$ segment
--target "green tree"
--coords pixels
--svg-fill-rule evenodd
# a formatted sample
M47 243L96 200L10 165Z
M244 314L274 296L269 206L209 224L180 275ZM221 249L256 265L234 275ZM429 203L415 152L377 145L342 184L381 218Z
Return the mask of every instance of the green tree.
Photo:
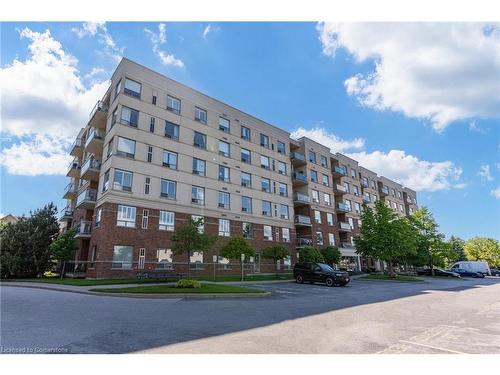
M460 261L466 260L464 249L465 242L462 238L456 237L452 235L448 241L449 244L451 248L451 254L452 256L448 259L447 260L448 265L449 265L455 262Z
M323 256L319 250L313 247L309 246L306 246L299 250L299 261L302 262L324 262L324 260Z
M288 254L288 248L283 245L277 244L266 247L263 251L263 258L269 259L273 260L276 265L276 269L278 266L277 262L285 258Z
M255 255L255 250L244 238L240 236L230 238L221 248L220 251L220 255L225 258L230 259L239 259L241 267L242 273L242 277L243 279L243 274L244 260L240 258L242 254L245 255L245 258L254 257Z
M56 239L50 244L50 250L53 258L57 260L61 263L61 268L60 277L63 278L65 270L66 261L71 260L77 247L74 237L76 232L72 229L71 229L64 232L60 233Z
M187 277L190 278L190 272L189 259L193 251L203 252L207 251L212 247L215 242L216 238L200 231L199 228L203 223L203 219L192 220L191 217L186 223L179 226L172 237L172 250L173 254L178 255L185 254L187 257L188 266L187 267Z
M339 263L341 258L341 253L339 249L337 247L333 246L328 246L320 250L322 257L323 255L324 262L332 266Z
M488 263L490 267L500 267L500 250L499 241L495 239L491 238L481 237L475 237L465 242L464 248L464 252L467 259L477 261L477 260L484 261Z

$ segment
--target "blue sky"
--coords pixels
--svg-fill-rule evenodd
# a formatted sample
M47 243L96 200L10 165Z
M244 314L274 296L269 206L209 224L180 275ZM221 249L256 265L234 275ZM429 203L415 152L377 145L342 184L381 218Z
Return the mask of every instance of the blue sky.
M163 23L109 23L103 24L61 23L3 23L1 36L2 142L0 152L1 174L1 213L23 214L53 200L61 210L66 204L61 197L68 180L65 176L69 144L102 92L120 57L125 56L288 131L311 136L341 152L355 156L365 166L418 190L419 204L428 206L447 235L455 234L465 238L482 235L500 238L500 198L499 167L500 67L494 57L500 48L499 26L450 24L410 24L406 26L359 24L269 23Z

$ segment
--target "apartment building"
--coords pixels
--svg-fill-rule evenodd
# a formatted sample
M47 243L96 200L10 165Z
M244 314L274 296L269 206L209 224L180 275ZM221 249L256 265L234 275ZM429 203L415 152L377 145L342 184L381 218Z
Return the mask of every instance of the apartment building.
M378 184L380 197L387 205L390 208L400 217L406 216L405 202L403 198L403 186L400 184L385 177L381 176L378 179Z
M256 257L246 260L245 273L288 271L296 260L298 251L305 245L320 247L335 245L341 248L344 268L358 269L363 265L355 250L353 240L361 225L360 217L363 201L371 204L382 197L388 202L403 204L403 215L417 208L415 192L358 165L357 161L340 154L332 154L328 148L307 138L295 140L285 131L124 58L114 72L109 89L91 112L86 126L81 129L70 151L74 159L68 167L67 176L71 179L63 194L68 206L62 211L60 220L75 229L78 249L75 260L87 277L130 277L141 271L172 269L184 273L189 266L192 274L212 274L214 270L228 274L241 272L239 261L220 258L217 245L208 253L195 252L190 256L173 254L171 240L176 228L190 218L203 220L200 229L217 237L219 246L233 236L244 236L256 250ZM262 258L263 248L276 243L286 245L289 256L277 264Z

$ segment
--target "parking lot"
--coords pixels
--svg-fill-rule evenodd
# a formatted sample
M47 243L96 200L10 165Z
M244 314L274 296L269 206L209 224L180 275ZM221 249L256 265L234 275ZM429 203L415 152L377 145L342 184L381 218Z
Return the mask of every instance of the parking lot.
M421 282L406 283L354 280L346 287L329 288L322 285L296 284L292 282L258 283L247 284L272 292L270 297L261 298L188 300L184 299L143 299L95 296L35 289L11 287L1 287L1 346L3 351L14 348L39 348L71 353L126 353L135 352L158 353L500 353L500 278L449 280L436 278Z

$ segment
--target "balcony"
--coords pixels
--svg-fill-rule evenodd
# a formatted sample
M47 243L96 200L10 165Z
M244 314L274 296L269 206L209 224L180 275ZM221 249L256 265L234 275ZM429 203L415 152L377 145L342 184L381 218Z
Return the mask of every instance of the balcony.
M351 207L348 205L344 203L340 203L340 202L336 204L336 210L339 212L349 212L351 211Z
M297 166L302 166L307 164L307 161L305 155L301 153L295 151L290 153L290 157L291 159L292 165Z
M388 196L389 194L389 190L387 186L382 186L379 188L379 192L381 196Z
M85 144L84 150L88 153L100 155L102 154L105 134L104 130L99 129L91 127L89 131Z
M332 173L334 177L338 178L342 177L347 176L347 171L345 168L337 166L334 166L332 169Z
M87 209L94 209L97 198L97 190L88 188L79 193L76 203L76 208Z
M81 179L92 181L98 181L101 163L99 161L92 158L90 158L86 160L81 169Z
M310 203L310 198L308 195L300 193L295 193L294 196L294 200L293 198L294 204L295 206L306 205Z
M349 223L345 222L339 222L338 224L338 228L340 232L350 232L352 228L351 227Z
M69 164L68 168L67 177L75 178L79 178L80 176L80 169L81 167L77 159L76 158Z
M355 246L350 242L345 241L341 241L340 243L340 247L345 248L355 248Z
M76 196L78 188L77 184L74 182L70 182L66 187L64 191L63 199L74 199Z
M91 232L92 222L90 221L83 220L79 222L74 226L75 234L75 238L90 238L91 236Z
M333 188L334 194L337 196L347 194L348 192L347 188L344 186L339 184L335 184Z
M308 184L307 175L304 173L302 173L294 172L292 176L292 182L293 186L302 186Z
M301 215L295 215L295 219L294 221L296 226L311 226L311 219L309 216Z
M71 221L73 218L74 210L68 206L64 208L60 217L60 221Z
M313 245L313 242L311 238L298 237L296 243L296 247L300 247L311 246Z
M90 117L89 124L90 126L95 128L104 129L106 128L107 117L108 109L108 105L103 102L99 100L94 107L90 114L89 119Z
M70 155L78 157L81 157L83 154L83 142L82 138L76 138L71 147L70 151Z

